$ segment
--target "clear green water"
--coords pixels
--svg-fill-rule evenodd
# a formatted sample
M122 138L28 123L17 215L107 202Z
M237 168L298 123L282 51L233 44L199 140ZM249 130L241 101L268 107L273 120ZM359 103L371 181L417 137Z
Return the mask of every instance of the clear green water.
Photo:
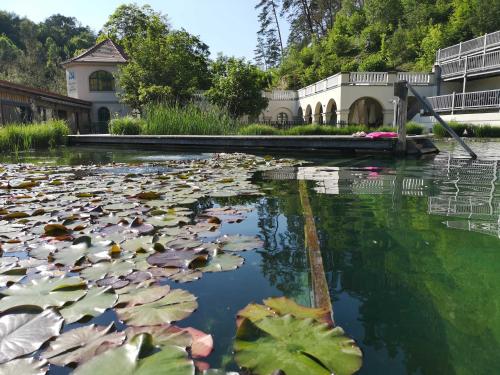
M237 370L231 359L231 346L235 331L234 318L236 312L250 302L259 302L265 297L287 295L304 304L309 304L310 292L307 258L304 248L303 222L296 179L297 175L306 176L312 206L320 239L324 265L334 308L335 320L363 349L364 361L360 374L495 374L500 372L500 153L500 144L491 142L471 144L482 159L472 164L460 158L464 155L450 143L439 144L444 152L437 156L416 160L396 160L384 157L314 157L314 169L285 171L255 177L267 195L261 198L239 198L203 202L204 206L234 204L243 204L256 208L243 223L223 226L224 233L257 234L266 242L265 250L245 253L246 264L238 271L206 275L201 281L181 286L198 296L200 309L179 325L190 325L213 334L216 347L208 361L213 366ZM151 161L193 156L179 153L168 155L162 152L73 148L53 153L25 155L16 161L61 163L65 164ZM104 313L95 323L105 323L116 318ZM52 373L62 374L67 371L53 369ZM208 153L194 157L211 157Z

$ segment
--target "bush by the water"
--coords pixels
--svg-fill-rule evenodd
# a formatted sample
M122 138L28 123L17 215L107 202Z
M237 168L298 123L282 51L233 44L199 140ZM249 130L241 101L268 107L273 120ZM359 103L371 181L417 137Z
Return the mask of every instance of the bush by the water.
M238 134L241 135L282 135L282 131L274 127L269 125L257 124L253 124L251 125L245 126L239 129Z
M61 120L52 120L44 123L24 124L10 124L0 128L0 151L17 151L33 149L48 148L52 148L57 146L66 144L68 135L70 132L69 127L65 121Z
M231 118L227 111L214 106L207 106L203 107L193 104L189 104L185 106L162 104L152 104L146 107L145 114L145 123L142 134L159 135L220 135L235 134L237 125L235 121Z
M461 137L468 137L491 138L495 138L500 137L500 126L482 125L477 125L465 123L458 123L450 120L449 124L452 129ZM435 136L440 137L450 137L450 136L444 127L440 124L436 124L433 128L433 132Z
M120 118L116 118L110 121L109 126L109 130L110 134L119 135L137 135L141 134L145 123L144 120L129 116Z

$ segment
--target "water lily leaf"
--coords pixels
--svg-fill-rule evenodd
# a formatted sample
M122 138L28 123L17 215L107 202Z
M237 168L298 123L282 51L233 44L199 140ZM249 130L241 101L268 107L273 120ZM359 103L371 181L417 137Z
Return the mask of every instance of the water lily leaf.
M239 256L230 254L219 254L214 256L209 260L207 265L196 268L203 272L219 272L228 271L236 269L241 266L244 262L243 258Z
M96 281L102 279L107 276L125 276L133 272L134 268L134 263L130 261L125 261L118 260L111 262L100 262L93 265L85 269L81 272L81 276L88 280Z
M165 244L167 246L166 247L177 250L195 249L203 245L204 244L200 241L193 239L188 239L178 238Z
M40 348L46 341L59 334L63 321L62 317L50 309L48 309L39 314L29 313L18 313L5 315L0 318L0 363L4 363L10 360L33 352Z
M222 251L233 252L245 251L264 247L264 242L256 237L237 235L233 236L223 236L219 241L222 245Z
M92 359L76 369L73 375L93 375L97 374L116 375L141 375L164 374L189 375L194 375L194 365L192 361L188 359L187 352L182 348L175 346L165 346L159 351L149 356L142 358L139 356L143 353L151 353L154 348L152 344L151 336L147 334L142 334L137 336L127 343L120 347L109 350Z
M135 198L142 200L156 200L160 198L161 196L161 194L157 192L154 192L150 191L148 192L142 192L135 195Z
M70 234L71 230L65 226L61 224L48 224L44 227L44 231L45 235L50 236L56 237L65 235Z
M167 284L163 286L159 286L143 288L139 287L131 286L126 287L121 289L118 300L118 305L126 305L129 307L137 305L141 305L153 302L158 300L162 298L170 292L170 288Z
M168 251L156 253L148 257L147 261L150 265L163 267L167 267L188 268L194 261L200 262L204 262L208 259L208 254L204 251L198 253L192 250L168 250Z
M99 354L111 348L116 347L122 344L126 337L124 332L110 332L113 323L106 327L101 326L97 326L93 325L85 326L67 331L60 335L57 339L53 341L47 349L42 353L42 357L46 359L52 364L59 366L65 366L72 363L82 363L87 361Z
M190 220L189 218L184 216L171 215L165 214L167 215L155 216L151 217L147 219L146 220L147 223L152 225L156 227L176 227L182 224L187 224Z
M86 293L86 283L80 277L65 277L57 278L43 277L43 278L31 280L25 284L15 284L8 288L0 292L4 296L0 301L0 311L4 311L11 308L19 306L37 306L43 309L53 306L60 307L67 303L76 301L83 297Z
M78 262L82 260L85 256L87 251L87 246L82 243L81 244L73 245L69 247L58 250L54 255L53 253L54 263L65 266L74 266Z
M27 271L25 267L17 267L13 264L9 266L0 267L0 287L4 287L11 284L19 281L25 277Z
M48 372L47 361L43 360L37 360L33 358L25 358L23 359L18 359L10 361L4 364L0 365L0 374L5 375L44 375Z
M121 244L122 249L133 253L140 252L154 252L153 245L153 236L141 236L136 238L126 240L126 241Z
M163 325L147 326L134 326L128 327L125 331L127 337L132 338L143 333L147 333L152 336L153 344L156 346L160 346L173 345L181 347L185 349L189 347L193 344L193 339L191 334L187 330L167 324Z
M105 310L114 306L118 299L116 294L111 292L111 288L107 287L94 287L87 292L86 296L74 303L60 310L59 311L65 320L66 324L70 324L79 320L86 316L90 316L94 317L102 314Z
M362 353L353 340L345 336L343 330L339 327L332 329L311 319L298 319L289 314L283 317L267 317L255 323L245 318L237 331L236 340L234 345L236 362L242 367L250 369L254 374L271 374L278 369L289 375L299 374L328 375L333 373L337 375L346 375L355 373L361 367L362 359Z
M130 325L136 325L140 326L147 325L158 325L181 320L189 316L198 306L195 296L185 290L175 289L170 291L167 295L158 300L151 303L130 307L121 308L116 310L118 317Z
M280 315L285 315L290 314L297 318L311 318L318 321L323 323L330 324L331 322L331 318L329 310L326 308L314 308L303 306L298 304L294 301L288 298L284 297L277 298L269 298L264 300L264 304Z
M167 277L171 280L180 283L185 283L195 281L201 278L202 276L202 272L195 270L186 269L182 269L177 272Z
M30 250L29 252L30 256L39 259L45 260L58 249L57 248L56 246L51 244L44 244L35 248Z
M192 338L191 353L193 358L203 358L208 356L212 352L214 343L213 342L213 337L209 334L207 334L201 331L191 327L183 329L190 334Z
M136 204L132 203L112 203L114 204L109 204L104 206L103 208L110 211L119 211L128 210L132 209L136 207Z

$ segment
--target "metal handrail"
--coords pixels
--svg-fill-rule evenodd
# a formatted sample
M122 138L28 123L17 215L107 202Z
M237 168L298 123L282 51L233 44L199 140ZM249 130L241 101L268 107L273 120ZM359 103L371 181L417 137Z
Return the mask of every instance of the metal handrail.
M485 51L493 47L500 46L500 30L492 33L486 34L480 37L476 38L463 42L438 50L436 54L436 61L439 65L442 62L466 55L481 51L481 50Z

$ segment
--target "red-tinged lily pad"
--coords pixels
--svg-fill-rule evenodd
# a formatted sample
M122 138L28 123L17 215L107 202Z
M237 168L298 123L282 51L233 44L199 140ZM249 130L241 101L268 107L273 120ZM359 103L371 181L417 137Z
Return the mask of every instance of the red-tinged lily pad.
M196 252L192 250L169 250L164 252L160 252L152 255L147 258L147 261L150 265L164 267L189 268L191 264L195 262L199 262L204 263L208 258L208 254L206 251L200 252Z
M16 359L0 365L0 374L5 375L45 375L48 370L47 361L43 360L37 360L33 358L23 358L21 359Z
M44 233L46 236L57 237L69 235L72 231L64 225L60 224L46 224L44 228Z

